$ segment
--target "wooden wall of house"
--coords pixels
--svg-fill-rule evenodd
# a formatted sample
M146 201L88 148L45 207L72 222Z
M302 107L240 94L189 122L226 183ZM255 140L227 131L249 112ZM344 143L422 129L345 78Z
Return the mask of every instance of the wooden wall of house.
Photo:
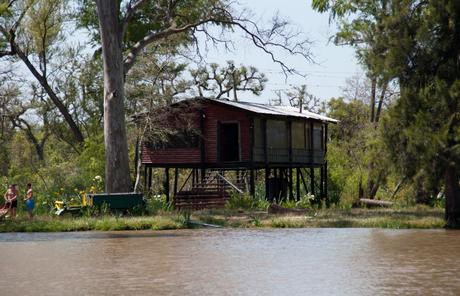
M247 113L242 110L219 104L220 103L208 103L205 107L205 111L206 117L204 123L204 134L205 148L206 162L210 163L214 163L218 162L218 136L217 134L219 122L226 123L239 123L240 149L240 161L250 161L250 119Z
M155 149L155 150L147 148L144 144L142 150L142 163L149 164L173 164L196 163L200 163L200 148L175 148Z
M199 107L205 116L202 120L200 111L196 110L196 116L193 122L198 130L203 124L204 132L202 139L204 147L205 164L219 164L219 123L239 123L239 151L240 161L245 162L253 161L260 164L265 162L265 134L265 125L267 129L267 141L268 163L289 163L321 165L324 161L324 151L325 147L324 126L321 122L307 119L287 118L276 118L270 117L265 119L249 112L216 102L207 101ZM183 148L149 148L143 145L142 162L146 164L160 165L165 164L201 164L202 151L201 143L195 147ZM254 139L252 140L251 122L253 122L254 132Z

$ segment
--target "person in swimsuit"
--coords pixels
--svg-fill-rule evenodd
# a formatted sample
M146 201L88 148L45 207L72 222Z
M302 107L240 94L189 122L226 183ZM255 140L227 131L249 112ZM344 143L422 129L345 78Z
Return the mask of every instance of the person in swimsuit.
M11 207L10 208L11 217L16 217L17 201L17 197L18 193L16 188L16 184L12 184L7 191L4 196L6 204L7 204Z
M27 187L25 201L25 203L27 210L29 218L30 221L33 217L33 210L35 205L33 195L32 184L28 182Z

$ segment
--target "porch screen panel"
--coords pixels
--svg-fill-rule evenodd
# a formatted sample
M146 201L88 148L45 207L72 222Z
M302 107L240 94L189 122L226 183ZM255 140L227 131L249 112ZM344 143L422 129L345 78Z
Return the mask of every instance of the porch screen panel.
M292 148L295 149L305 149L305 138L304 123L302 122L292 122Z
M315 123L313 127L313 149L316 150L322 150L323 142L323 133L322 124L319 123Z
M254 140L253 159L256 161L263 161L264 159L264 132L262 124L262 120L258 118L254 119Z
M279 120L267 120L267 139L268 157L269 161L274 162L287 162L289 159L289 148L288 137L287 122Z

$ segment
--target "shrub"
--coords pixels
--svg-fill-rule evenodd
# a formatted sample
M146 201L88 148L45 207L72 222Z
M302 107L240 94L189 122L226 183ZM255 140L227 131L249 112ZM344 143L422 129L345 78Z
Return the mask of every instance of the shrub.
M172 208L172 204L171 202L167 202L166 197L165 195L158 195L149 194L146 198L146 210L148 214L153 215L154 215L161 211L170 211Z
M280 205L286 208L291 208L308 209L312 208L312 202L315 198L315 196L310 193L301 196L300 200L296 201L297 200L286 200L282 201Z
M254 210L256 209L261 210L265 210L269 207L269 202L264 199L259 198L255 197L254 198L252 197L247 193L240 194L236 193L232 193L229 200L227 201L226 208L231 209L238 209Z

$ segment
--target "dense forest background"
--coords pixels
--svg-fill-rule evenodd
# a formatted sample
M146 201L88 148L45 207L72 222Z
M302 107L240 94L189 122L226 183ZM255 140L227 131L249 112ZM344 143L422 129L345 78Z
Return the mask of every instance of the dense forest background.
M350 207L360 198L375 198L395 201L399 205L427 204L433 206L448 206L447 218L455 222L460 216L459 164L460 150L460 39L460 5L459 1L417 0L340 1L314 0L312 5L315 10L330 15L331 24L338 27L333 39L336 45L352 45L365 72L366 77L350 77L340 98L318 98L308 92L308 85L299 85L272 98L265 98L267 103L300 105L311 111L325 114L341 122L331 127L328 150L329 178L329 193L336 206ZM24 184L31 182L35 185L39 201L46 204L65 195L77 197L80 191L102 191L107 188L104 125L108 97L104 90L106 45L101 40L98 14L103 8L98 1L80 0L0 0L0 171L2 189L11 183ZM264 28L251 21L251 13L227 0L208 0L142 1L116 1L115 14L120 21L117 35L125 69L121 74L123 106L131 183L136 180L135 151L143 140L167 138L174 130L159 128L162 117L153 111L180 99L202 96L244 100L245 91L259 96L268 81L265 75L250 65L236 65L231 61L224 65L206 64L203 40L211 44L221 43L232 48L226 32L239 31L288 75L297 75L295 68L279 59L279 51L303 57L306 63L312 62L307 38L287 21L276 15ZM157 171L154 193L161 193L162 171ZM139 113L150 114L140 123L134 120Z

